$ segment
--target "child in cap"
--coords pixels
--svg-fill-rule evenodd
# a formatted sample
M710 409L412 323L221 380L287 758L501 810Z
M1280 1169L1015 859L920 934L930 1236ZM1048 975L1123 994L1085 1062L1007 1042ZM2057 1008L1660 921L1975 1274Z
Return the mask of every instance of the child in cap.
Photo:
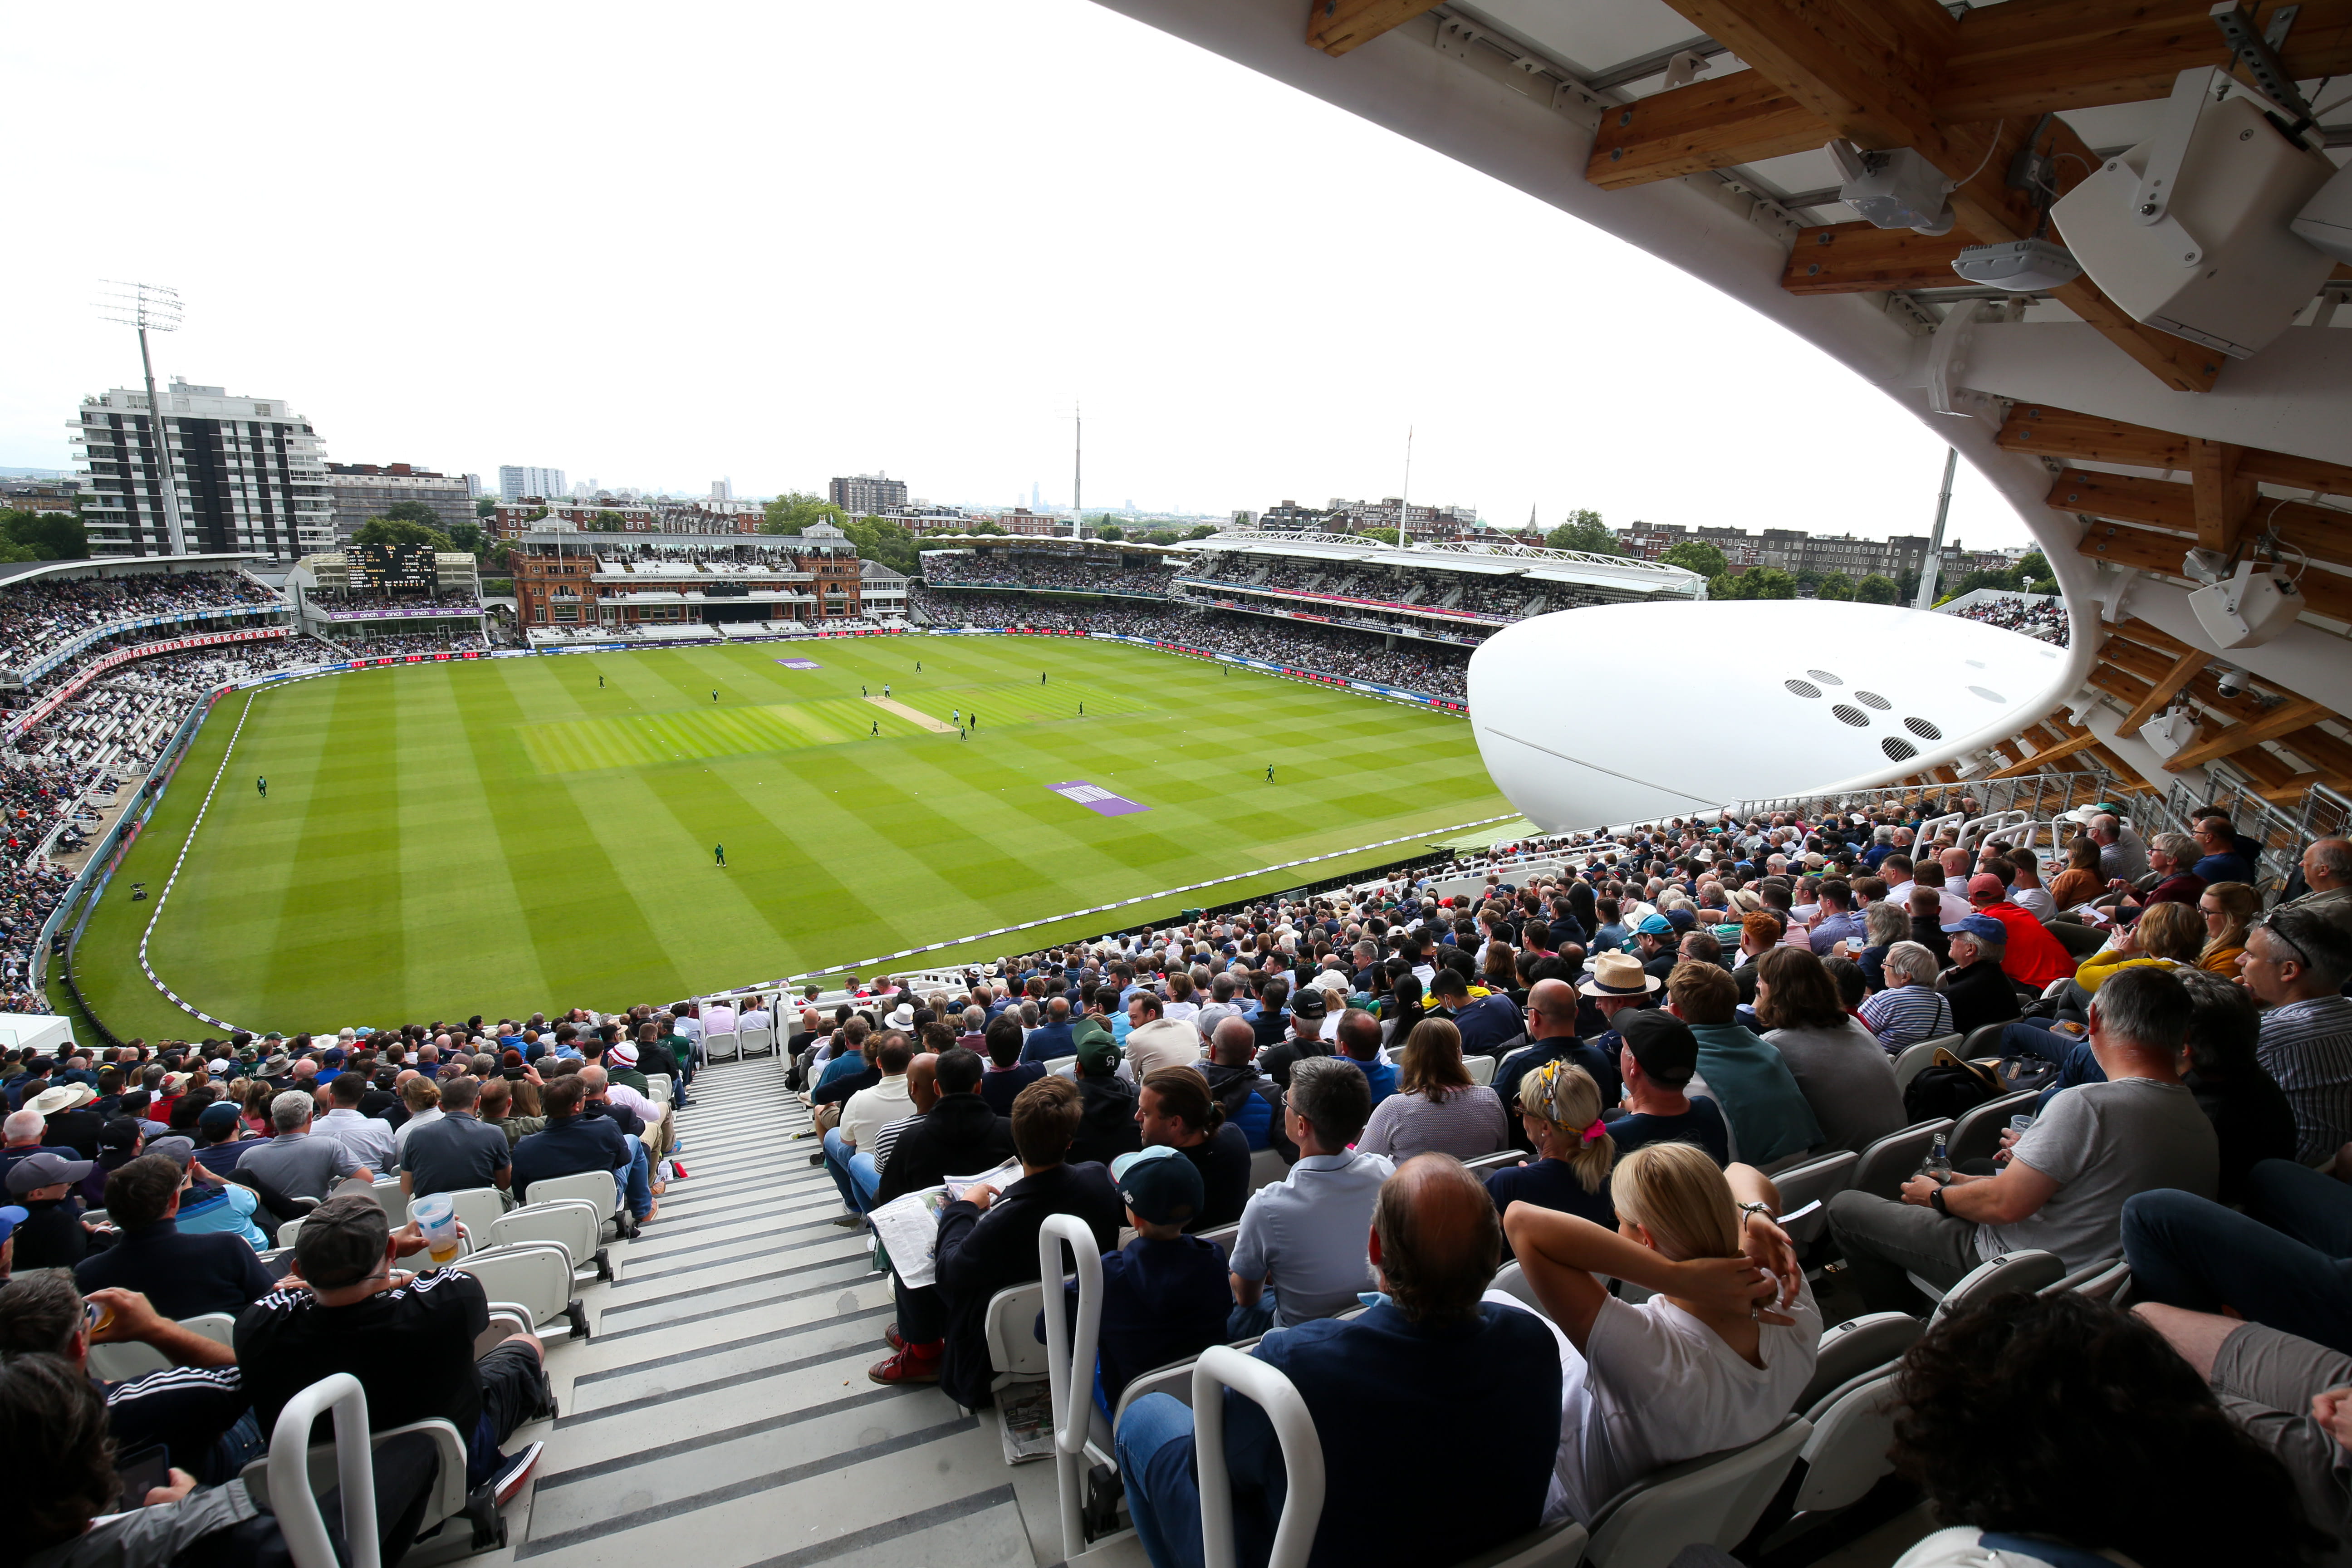
M1183 1227L1201 1210L1205 1193L1198 1169L1171 1146L1156 1146L1121 1155L1111 1164L1112 1175L1137 1237L1120 1251L1102 1255L1103 1297L1095 1384L1096 1402L1108 1416L1129 1383L1140 1373L1191 1357L1226 1339L1225 1323L1234 1305L1225 1250L1216 1243L1183 1234ZM1066 1286L1066 1306L1075 1333L1076 1286ZM1042 1311L1034 1329L1041 1343L1045 1340Z

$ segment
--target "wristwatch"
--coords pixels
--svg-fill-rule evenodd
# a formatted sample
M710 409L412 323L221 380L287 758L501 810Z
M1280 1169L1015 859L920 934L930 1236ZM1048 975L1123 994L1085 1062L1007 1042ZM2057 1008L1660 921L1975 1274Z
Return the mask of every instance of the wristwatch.
M1946 1202L1944 1186L1939 1184L1931 1189L1929 1203L1931 1207L1938 1214L1948 1217L1950 1212Z

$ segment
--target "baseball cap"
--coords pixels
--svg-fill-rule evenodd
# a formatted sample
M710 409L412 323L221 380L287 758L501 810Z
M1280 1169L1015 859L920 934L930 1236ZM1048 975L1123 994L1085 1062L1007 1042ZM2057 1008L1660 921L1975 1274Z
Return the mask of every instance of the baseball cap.
M314 1287L330 1289L357 1282L372 1274L383 1258L390 1232L388 1216L374 1198L354 1195L329 1199L306 1215L293 1245L301 1277Z
M1113 1176L1123 1202L1139 1219L1154 1225L1175 1224L1190 1220L1204 1203L1204 1186L1198 1169L1172 1147L1161 1145L1121 1154L1112 1163Z
M1312 1021L1326 1016L1328 994L1320 986L1310 984L1302 988L1290 998L1290 1009L1296 1016Z
M8 1171L7 1184L11 1194L20 1195L33 1190L62 1183L79 1183L92 1170L94 1162L70 1160L43 1150L21 1160Z
M1687 1082L1696 1071L1697 1047L1694 1032L1683 1020L1661 1009L1644 1009L1620 1013L1616 1025L1622 1039L1644 1074L1668 1088L1677 1088Z
M185 1136L174 1134L155 1140L146 1146L145 1153L161 1154L170 1159L184 1171L193 1161L194 1147L193 1141Z
M1971 877L1967 885L1967 895L1971 899L1982 896L1988 896L1997 900L2006 899L2007 889L1997 876L1988 873L1980 873Z
M12 1237L14 1229L29 1217L28 1211L23 1207L16 1205L0 1206L0 1243L5 1243Z
M1674 928L1671 922L1664 916L1654 913L1644 918L1635 929L1640 934L1663 935L1671 933Z
M1077 1045L1076 1054L1079 1071L1091 1076L1107 1076L1115 1072L1120 1058L1120 1051L1114 1040L1100 1035L1092 1035Z
M1971 914L1954 923L1942 925L1940 929L1947 933L1958 934L1963 933L1974 936L2004 939L2006 927L2000 921L1988 915Z
M132 1118L123 1117L108 1121L101 1129L97 1142L102 1148L127 1149L133 1147L140 1138L142 1130L139 1121Z
M197 1119L199 1129L209 1137L216 1137L233 1128L241 1118L240 1110L233 1101L217 1101L205 1107Z

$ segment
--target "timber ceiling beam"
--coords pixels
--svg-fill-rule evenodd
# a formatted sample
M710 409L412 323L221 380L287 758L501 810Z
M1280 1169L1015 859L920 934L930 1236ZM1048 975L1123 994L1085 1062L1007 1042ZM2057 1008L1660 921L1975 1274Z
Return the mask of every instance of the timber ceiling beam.
M2149 525L2180 533L2184 549L2190 542L2228 554L2246 531L2271 532L2311 559L2352 568L2352 512L2292 500L2267 500L2253 495L2242 461L2231 496L2235 531L2224 534L2227 543L2208 543L2194 483L2070 469L2059 474L2044 498L2053 509L2102 519Z
M2088 559L2180 579L2185 548L2189 542L2179 535L2112 522L2095 522L2078 542L2078 552ZM2335 621L2352 622L2352 577L2315 566L2305 572L2299 584L2309 612Z
M2195 742L2164 761L2167 772L2179 773L2205 763L2231 756L2332 715L2323 704L2305 699L2286 702L2260 719L2221 728L2203 734Z
M2189 684L2212 658L2201 650L2193 649L2181 655L2124 719L2118 726L2118 733L2135 734Z
M1654 95L1604 113L1586 172L1588 182L1604 189L1623 189L1694 174L1819 149L1829 137L1821 118L1752 69Z
M2056 762L2099 744L2098 737L2086 731L2055 745L2043 749L2018 763L1988 775L1990 781L2049 770Z
M1311 0L1306 40L1311 46L1335 57L1344 54L1377 37L1434 8L1440 0Z
M2181 471L2191 469L2190 437L2048 405L2020 404L2011 407L1996 438L2004 448L2047 457ZM2242 450L2237 469L2242 476L2282 488L2352 497L2352 467L2252 447Z
M2226 554L2235 552L2259 495L2256 481L2241 472L2243 447L2201 438L2192 438L2190 445L2194 524L2200 548Z
M1801 230L1784 273L1782 287L1790 293L1812 295L1949 288L1960 281L1951 268L1954 258L1970 241L1963 237L1922 236L1909 230L1881 229L1866 222L1854 222Z

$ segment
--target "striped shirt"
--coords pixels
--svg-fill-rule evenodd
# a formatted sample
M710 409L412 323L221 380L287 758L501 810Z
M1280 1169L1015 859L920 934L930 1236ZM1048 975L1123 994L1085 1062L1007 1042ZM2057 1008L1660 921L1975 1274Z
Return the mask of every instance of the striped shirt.
M2262 1064L2284 1091L2293 1110L2297 1130L2296 1160L2307 1164L2328 1156L2352 1139L2352 999L2336 995L2283 1005L2263 1012L2257 1052Z
M877 1173L885 1169L901 1132L923 1120L920 1113L893 1121L881 1127L875 1134L871 1152Z
M1890 1052L1955 1032L1949 1005L1944 994L1929 986L1915 983L1880 991L1865 1000L1860 1010L1861 1020Z

